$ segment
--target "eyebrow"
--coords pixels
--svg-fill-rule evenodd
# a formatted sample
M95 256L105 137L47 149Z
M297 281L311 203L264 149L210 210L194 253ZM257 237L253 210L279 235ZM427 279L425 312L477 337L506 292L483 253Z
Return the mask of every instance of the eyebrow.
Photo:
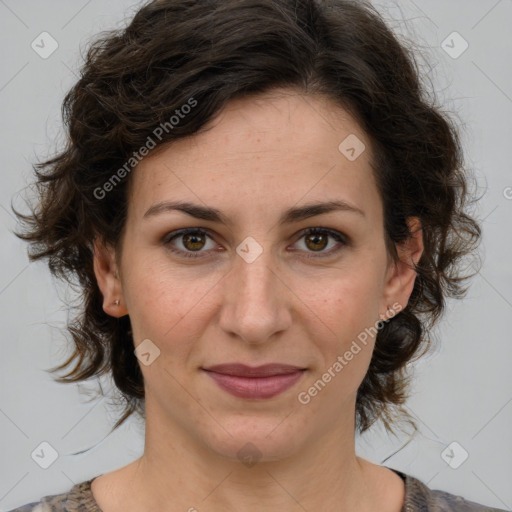
M319 215L337 211L344 211L354 213L359 215L365 217L364 211L342 200L310 203L303 206L289 208L282 214L278 222L279 225L289 224L310 218ZM143 218L155 216L172 211L179 211L198 219L221 223L227 225L231 224L230 220L216 208L197 205L189 202L177 201L164 201L151 206L145 213Z

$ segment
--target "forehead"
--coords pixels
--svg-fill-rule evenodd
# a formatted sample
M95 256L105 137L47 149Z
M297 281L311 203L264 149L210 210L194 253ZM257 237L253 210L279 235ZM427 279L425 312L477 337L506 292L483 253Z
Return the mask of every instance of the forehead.
M331 100L317 96L309 96L285 90L231 101L224 110L198 133L191 137L175 141L144 158L133 172L130 202L139 217L154 202L176 199L200 202L216 207L229 214L230 207L234 212L243 204L255 211L269 211L280 205L290 205L300 201L344 199L353 203L365 204L367 209L380 210L380 200L371 169L371 147L367 136L349 113Z

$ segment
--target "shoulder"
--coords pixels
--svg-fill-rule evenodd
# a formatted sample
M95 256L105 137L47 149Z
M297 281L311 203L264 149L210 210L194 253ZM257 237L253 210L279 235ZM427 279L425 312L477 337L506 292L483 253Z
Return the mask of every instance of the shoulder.
M498 509L486 506L466 499L460 496L444 491L431 489L425 484L418 479L410 475L395 470L405 481L405 500L403 512L507 512L503 509Z
M432 506L437 506L432 510L459 512L507 512L502 509L498 509L490 507L471 501L469 501L460 496L438 490L430 491L431 495Z
M58 494L54 494L43 497L38 501L29 503L12 510L8 512L101 512L92 494L90 485L93 479L74 484L74 486L67 492Z

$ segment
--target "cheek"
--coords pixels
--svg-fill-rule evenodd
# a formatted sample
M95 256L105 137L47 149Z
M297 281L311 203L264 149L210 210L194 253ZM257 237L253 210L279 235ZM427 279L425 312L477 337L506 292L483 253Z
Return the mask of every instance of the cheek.
M317 293L309 306L317 315L316 328L313 324L310 329L310 334L315 341L318 352L318 363L315 367L310 384L316 387L310 392L323 395L318 404L332 399L337 403L344 397L354 396L369 366L374 346L382 292L382 265L373 259L361 257L353 260L353 264L337 272L336 278L332 275L318 282Z
M346 340L347 335L356 335L364 328L375 323L378 318L382 291L380 284L380 276L375 268L363 267L359 269L355 268L343 272L336 276L325 277L325 280L318 281L317 293L311 298L310 306L317 314L318 318L335 332L345 334L341 338Z
M355 400L356 393L369 367L374 347L379 305L378 296L377 275L366 269L365 273L354 272L345 278L339 278L335 284L331 281L323 296L317 295L316 300L310 304L312 310L320 312L316 326L312 325L310 333L315 342L318 353L317 362L309 379L299 391L298 401L307 406L310 414L317 413L323 415L326 422L335 421L340 413L346 410L348 401Z
M161 256L157 258L142 254L138 256L134 254L126 264L130 269L123 285L123 291L131 320L135 340L139 341L146 338L152 339L157 343L170 343L178 339L177 349L187 350L187 340L199 336L201 328L199 319L204 316L210 300L209 293L214 295L215 286L221 286L220 276L214 272L199 274L191 267L178 269L172 266L166 258Z

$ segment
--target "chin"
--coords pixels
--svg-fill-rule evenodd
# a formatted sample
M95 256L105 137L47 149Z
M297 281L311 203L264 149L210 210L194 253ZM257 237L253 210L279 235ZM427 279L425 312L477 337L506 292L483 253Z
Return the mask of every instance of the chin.
M217 429L218 435L212 438L211 433L205 441L209 448L217 455L233 461L239 461L249 468L257 462L271 462L285 459L297 453L306 441L304 437L304 431L300 432L292 422L283 421L284 417L278 418L248 418L239 416L228 422L220 422L225 429Z

